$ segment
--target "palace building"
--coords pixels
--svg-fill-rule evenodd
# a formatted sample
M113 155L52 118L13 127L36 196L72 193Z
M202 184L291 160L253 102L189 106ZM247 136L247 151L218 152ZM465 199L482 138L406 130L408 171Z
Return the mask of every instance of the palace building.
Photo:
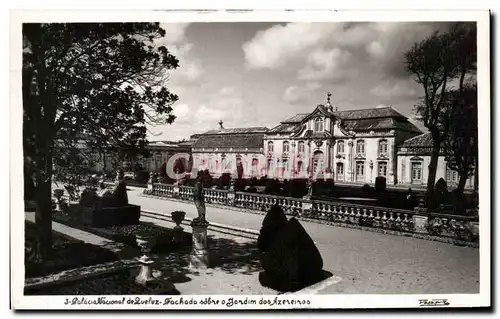
M429 171L429 167L433 143L431 133L426 133L414 137L407 140L398 147L397 155L398 175L398 183L404 185L413 186L420 185L426 188ZM447 166L444 155L440 154L436 171L436 181L442 177L446 182L448 186L456 186L460 178L458 172L451 169ZM471 189L478 185L477 175L473 173L473 176L469 177L466 182L465 188Z
M416 126L409 122L407 118L390 107L375 108L358 110L338 111L330 104L330 93L326 105L319 105L309 113L301 113L286 119L271 129L265 127L239 128L228 129L223 127L221 121L219 129L192 136L192 151L195 167L199 169L207 169L216 176L221 173L229 171L234 174L237 165L244 165L243 173L245 177L254 176L259 177L265 175L282 179L317 176L321 176L348 183L374 183L376 176L385 176L388 184L398 184L397 165L397 149L405 140L423 134Z

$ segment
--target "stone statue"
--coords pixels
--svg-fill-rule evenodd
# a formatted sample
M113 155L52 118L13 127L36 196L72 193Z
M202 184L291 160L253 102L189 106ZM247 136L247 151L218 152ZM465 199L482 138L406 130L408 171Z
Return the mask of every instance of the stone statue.
M203 185L202 180L198 179L193 190L193 199L198 212L198 217L194 219L196 219L201 222L202 221L206 221L206 211L203 192Z
M312 179L309 178L307 181L306 185L307 189L307 196L306 194L305 198L310 199L311 199L313 191L313 184Z
M149 179L148 184L153 184L155 182L154 179L154 174L155 173L151 172L149 174Z

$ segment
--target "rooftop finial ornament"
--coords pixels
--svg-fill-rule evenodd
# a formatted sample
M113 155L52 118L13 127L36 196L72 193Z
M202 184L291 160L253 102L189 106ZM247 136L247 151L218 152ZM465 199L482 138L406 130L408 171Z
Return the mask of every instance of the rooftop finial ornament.
M331 94L332 96L331 92L328 92L327 95L327 106L326 104L328 111L333 112L333 108L331 102Z

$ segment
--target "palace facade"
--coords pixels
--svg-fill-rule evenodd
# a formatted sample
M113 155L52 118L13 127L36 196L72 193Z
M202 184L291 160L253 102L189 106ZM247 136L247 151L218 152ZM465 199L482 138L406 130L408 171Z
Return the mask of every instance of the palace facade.
M419 186L426 187L429 171L429 167L433 143L431 133L425 133L409 139L399 146L397 151L398 179L398 183L402 185L413 186ZM444 155L440 154L438 158L438 163L436 173L436 181L442 178L446 181L448 186L452 188L458 184L460 177L457 171L450 169L447 165ZM476 189L478 183L476 174L474 174L466 180L465 188L470 189Z
M320 176L333 179L339 182L369 184L374 182L377 176L387 177L387 184L398 184L397 163L397 148L406 140L423 133L405 117L391 107L375 108L359 110L336 111L329 102L325 105L318 105L312 112L299 114L286 119L273 128L260 127L227 129L219 122L220 128L201 134L191 136L194 167L201 169L207 169L216 176L224 172L235 174L238 166L243 166L243 177L260 176L276 177L280 179L301 178Z

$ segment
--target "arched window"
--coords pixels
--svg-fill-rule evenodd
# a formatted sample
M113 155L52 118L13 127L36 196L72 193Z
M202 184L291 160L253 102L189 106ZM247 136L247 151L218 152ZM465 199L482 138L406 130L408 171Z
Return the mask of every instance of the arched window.
M378 154L380 155L384 154L385 156L388 152L388 144L387 140L384 139L379 141L378 150Z
M321 118L316 118L314 123L315 125L315 130L316 132L320 132L324 131L324 120Z
M257 158L253 158L252 161L252 175L257 175L258 173L259 160Z
M269 141L268 144L268 152L273 152L274 150L274 145L272 141Z
M300 153L304 153L305 151L305 145L303 141L300 141L298 144L298 152Z
M365 142L363 140L359 140L358 142L357 140L356 147L356 153L359 154L365 154Z
M284 141L283 144L283 152L289 152L289 143L288 141Z
M337 153L339 154L343 154L344 152L344 142L345 141L341 140L339 142L338 140L337 147Z

